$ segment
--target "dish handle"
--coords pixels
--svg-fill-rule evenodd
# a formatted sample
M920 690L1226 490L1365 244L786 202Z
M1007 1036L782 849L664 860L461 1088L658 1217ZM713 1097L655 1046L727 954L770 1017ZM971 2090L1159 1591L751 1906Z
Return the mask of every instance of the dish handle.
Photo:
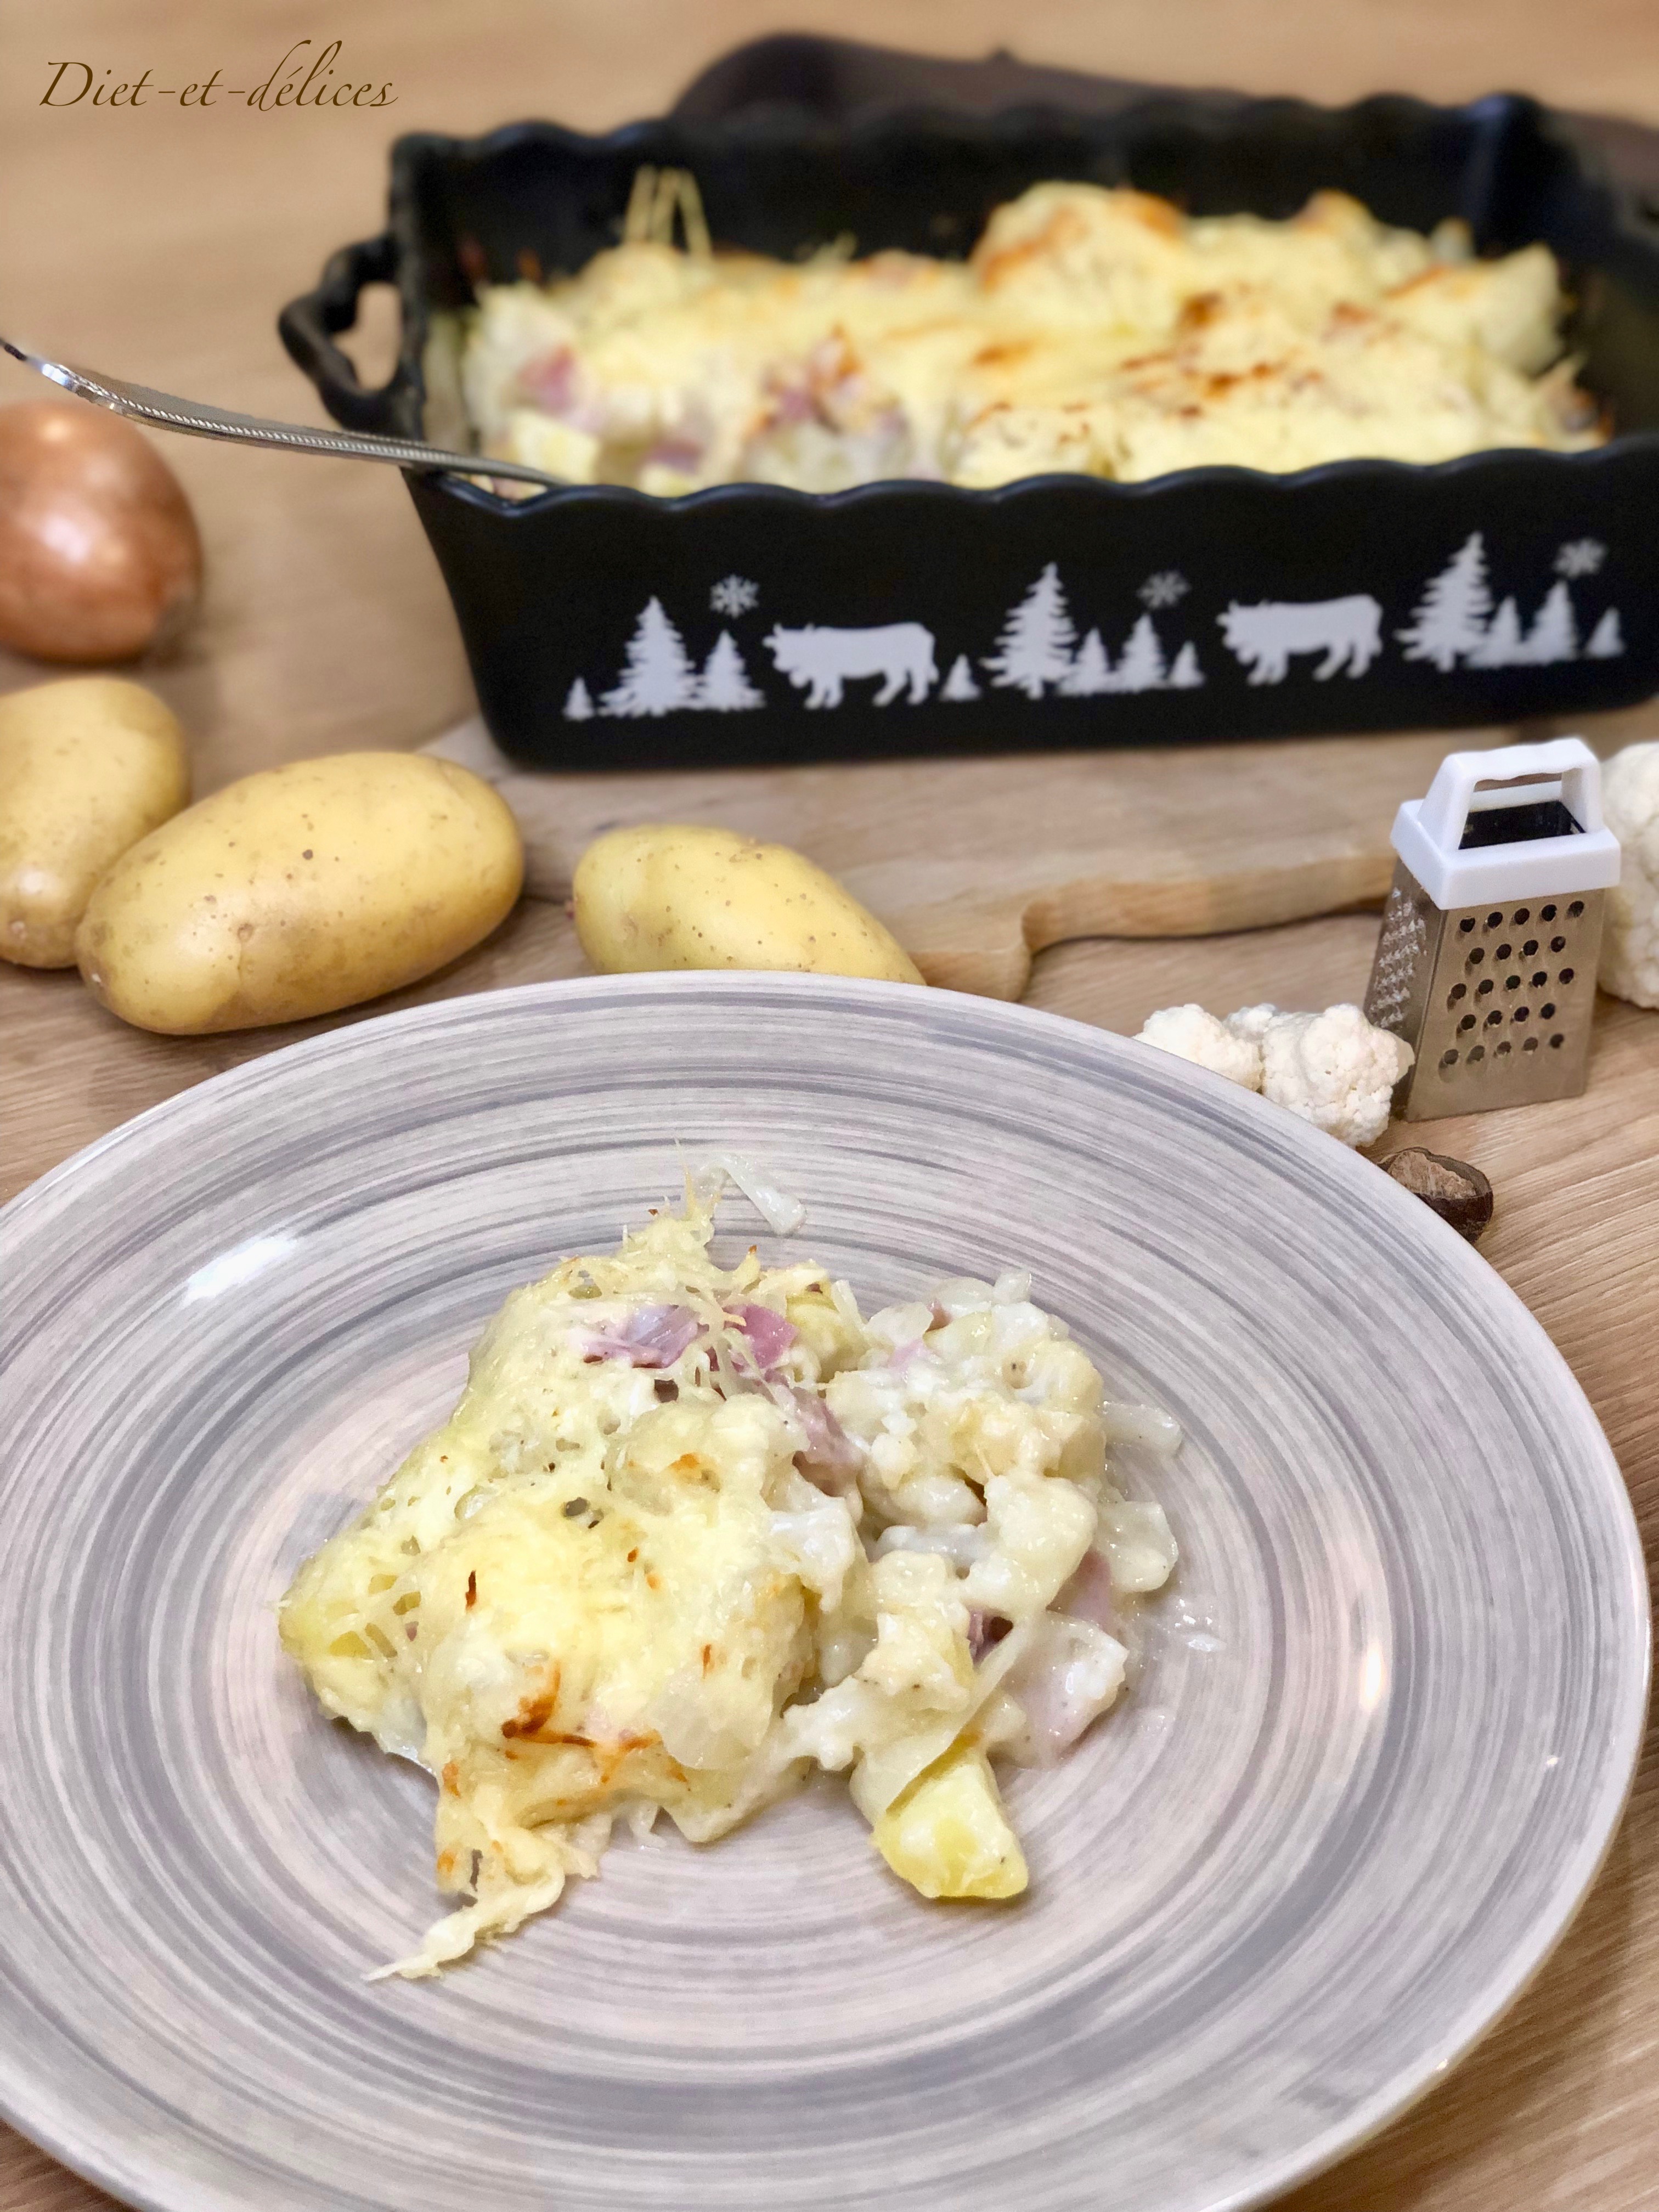
M278 331L289 355L315 385L329 412L338 423L350 429L396 434L403 428L403 400L412 382L402 362L384 386L365 389L349 357L332 342L335 335L356 325L360 294L368 284L396 282L397 249L390 232L343 246L327 260L315 289L285 305L278 318Z

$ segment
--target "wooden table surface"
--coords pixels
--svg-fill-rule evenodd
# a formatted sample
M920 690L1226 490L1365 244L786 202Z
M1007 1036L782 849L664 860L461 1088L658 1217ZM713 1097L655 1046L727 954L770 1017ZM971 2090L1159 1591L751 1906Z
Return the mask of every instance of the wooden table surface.
M50 10L9 10L0 83L0 291L7 332L141 380L258 413L317 418L315 398L278 349L272 316L336 245L379 228L388 137L417 126L471 131L527 112L597 126L659 107L714 52L776 26L768 1L342 0L321 15L286 0L232 10L191 0L63 0ZM441 585L394 472L172 441L167 452L198 506L210 564L205 612L178 662L148 673L191 729L201 792L257 766L347 746L419 744L471 711L470 685ZM1448 2082L1380 2139L1284 2202L1296 2212L1631 2212L1659 2200L1659 1752L1652 1735L1628 1818L1587 1907L1529 1993ZM788 25L969 55L1010 43L1025 58L1137 76L1345 98L1386 87L1458 98L1503 85L1659 122L1659 56L1651 0L1354 0L1336 8L1312 0L797 0ZM1585 1388L1620 1455L1651 1548L1659 1524L1654 1346L1659 1340L1659 1017L1602 999L1589 1092L1578 1101L1433 1125L1431 1141L1486 1169L1499 1210L1483 1250L1549 1329ZM122 1029L68 976L0 969L0 1195L6 1195L126 1116L304 1030L179 1042ZM1361 994L1376 929L1373 916L1349 915L1206 940L1069 943L1039 957L1026 997L1034 1004L1125 1031L1164 1002L1322 1004ZM80 58L116 81L257 82L297 40L341 39L340 70L393 87L390 110L251 114L245 106L46 109L39 102L59 61ZM530 902L470 957L396 1003L580 971L583 963L559 907ZM23 2142L0 2130L0 2212L62 2212L105 2200ZM370 375L390 361L390 317L380 307L355 349ZM50 672L0 654L0 690ZM8 364L0 403L39 391ZM1630 734L1659 733L1659 708L1626 719Z

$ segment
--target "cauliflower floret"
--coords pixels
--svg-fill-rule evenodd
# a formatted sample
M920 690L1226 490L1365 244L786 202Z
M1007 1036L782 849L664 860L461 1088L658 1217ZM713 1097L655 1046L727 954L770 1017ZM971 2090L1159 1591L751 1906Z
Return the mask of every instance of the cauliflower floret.
M1259 1048L1268 1025L1278 1015L1279 1008L1269 1001L1238 1009L1225 1018L1224 1027L1233 1036L1250 1042Z
M977 410L967 421L948 426L945 447L951 480L973 489L991 489L1036 473L1070 471L1110 477L1115 471L1115 442L1109 410L1100 405L1018 405L999 400Z
M1096 1543L1109 1561L1114 1589L1128 1594L1161 1589L1172 1573L1178 1556L1175 1540L1164 1510L1157 1503L1111 1497L1101 1501Z
M1163 1009L1150 1016L1137 1039L1222 1073L1354 1146L1371 1144L1387 1127L1394 1087L1413 1062L1413 1049L1397 1036L1370 1025L1358 1006L1339 1005L1317 1012L1281 1012L1269 1002L1239 1009L1221 1021L1194 1003Z
M1078 1567L1094 1540L1097 1509L1081 1490L1062 1477L1051 1477L1033 1482L1000 1474L986 1482L985 1495L990 1543L985 1556L971 1566L961 1587L968 1604L1017 1621L1031 1617L1048 1606Z
M1252 1091L1261 1089L1262 1058L1259 1041L1237 1032L1194 1003L1159 1009L1150 1016L1135 1040L1188 1060Z
M538 467L573 483L592 483L602 449L600 438L588 430L530 408L517 407L507 413L505 434L486 449L490 454Z
M1413 1063L1413 1049L1401 1039L1370 1024L1358 1006L1342 1003L1318 1013L1279 1013L1268 1021L1261 1039L1263 1096L1351 1146L1362 1146L1374 1142L1388 1127L1394 1087Z
M1601 988L1638 1005L1659 1008L1659 741L1629 745L1603 765L1601 782L1605 820L1621 844L1623 857L1621 880L1610 892L1598 976Z
M878 1629L877 1645L860 1667L859 1677L895 1699L907 1699L925 1711L957 1711L969 1705L973 1685L973 1663L968 1642L969 1609L966 1595L947 1560L932 1553L892 1552L876 1560L872 1571Z

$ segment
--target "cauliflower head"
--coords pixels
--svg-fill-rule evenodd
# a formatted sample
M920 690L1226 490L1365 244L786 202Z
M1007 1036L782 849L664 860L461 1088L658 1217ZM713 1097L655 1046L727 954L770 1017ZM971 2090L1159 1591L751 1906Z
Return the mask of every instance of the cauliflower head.
M1628 745L1603 765L1601 784L1605 820L1621 844L1623 862L1621 879L1610 891L1597 979L1604 990L1641 1006L1659 1008L1659 741Z

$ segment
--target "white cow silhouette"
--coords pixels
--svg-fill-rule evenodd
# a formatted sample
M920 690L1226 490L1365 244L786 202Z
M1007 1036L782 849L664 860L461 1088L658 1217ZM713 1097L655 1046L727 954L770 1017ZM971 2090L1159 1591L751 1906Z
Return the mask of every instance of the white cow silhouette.
M915 622L865 628L836 628L809 624L794 629L775 626L764 639L777 668L799 689L807 689L806 707L813 708L841 705L844 679L878 676L884 679L872 703L881 707L893 702L908 682L910 703L922 703L938 678L933 633Z
M1277 684L1285 679L1290 655L1320 651L1326 656L1312 672L1316 680L1326 680L1344 668L1351 678L1364 675L1380 652L1381 604L1369 594L1358 594L1317 602L1262 602L1243 606L1235 600L1218 619L1227 647L1249 669L1251 684Z

